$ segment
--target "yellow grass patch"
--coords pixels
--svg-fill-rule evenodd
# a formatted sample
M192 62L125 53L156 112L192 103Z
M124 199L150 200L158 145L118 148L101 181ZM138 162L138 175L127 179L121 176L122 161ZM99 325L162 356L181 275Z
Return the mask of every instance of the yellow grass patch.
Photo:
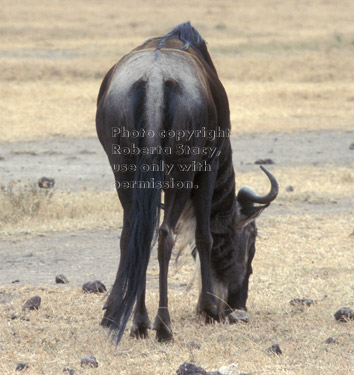
M117 348L107 338L107 332L98 326L102 315L103 296L83 294L79 288L65 285L56 287L22 287L6 286L0 288L0 326L2 334L0 341L0 368L3 374L12 373L18 362L27 362L30 366L25 374L59 374L67 365L80 373L88 371L80 368L80 358L89 353L95 354L100 366L90 372L101 374L173 374L183 361L192 361L210 371L226 364L237 363L241 372L260 374L334 374L349 375L353 367L354 322L336 323L333 315L340 307L352 304L352 275L354 270L351 262L353 239L349 234L348 214L338 215L289 215L285 217L271 218L262 226L254 264L254 273L251 278L249 303L250 323L233 325L223 324L205 325L195 313L195 309L198 293L195 285L188 294L181 285L187 283L193 272L192 259L176 272L172 265L170 275L170 310L174 333L174 342L170 344L157 344L152 331L149 339L137 341L129 338L129 328ZM42 305L38 311L23 313L21 309L24 302L33 295L41 295ZM147 293L147 304L151 320L156 315L158 300L157 291L149 289ZM309 307L290 306L289 301L297 297L313 298L315 304ZM265 350L274 343L279 344L283 352L281 356L270 355ZM158 267L149 268L148 280L157 275ZM201 350L188 348L189 341L201 345ZM331 336L337 344L328 344L324 341ZM18 315L18 319L10 319L13 314ZM20 320L22 315L31 321Z
M10 186L0 191L0 233L9 235L17 233L26 232L62 231L84 229L116 228L122 224L122 209L115 192L92 192L88 191L75 193L58 191L50 192L39 189L35 186L28 186L15 188Z
M354 108L353 104L354 72L352 60L354 36L351 15L354 11L353 2L348 0L337 3L320 0L295 4L291 1L278 2L270 0L242 2L226 1L180 1L178 5L167 2L137 0L132 3L108 0L97 3L80 0L70 4L70 13L63 2L38 0L30 3L5 0L1 27L3 37L0 42L1 96L0 141L16 141L36 139L55 134L74 136L95 136L95 103L102 77L116 61L147 38L164 34L179 22L191 20L208 42L211 54L229 96L233 127L239 133L276 130L288 132L309 129L350 129L353 125Z

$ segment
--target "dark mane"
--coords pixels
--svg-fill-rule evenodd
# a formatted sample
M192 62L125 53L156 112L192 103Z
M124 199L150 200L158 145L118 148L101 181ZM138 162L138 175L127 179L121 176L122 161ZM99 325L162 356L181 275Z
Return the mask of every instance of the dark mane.
M197 30L189 22L185 22L176 26L176 27L164 36L162 38L158 44L157 49L163 48L166 43L169 39L177 39L181 40L184 44L183 50L187 50L190 46L199 51L201 46L206 44L204 40Z
M143 43L141 47L150 42L155 40L159 40L159 41L155 49L168 48L167 42L172 39L178 39L185 44L179 49L186 50L191 46L209 66L216 74L216 70L207 49L205 41L196 29L192 26L190 21L183 23L176 26L168 33L161 37L152 38Z

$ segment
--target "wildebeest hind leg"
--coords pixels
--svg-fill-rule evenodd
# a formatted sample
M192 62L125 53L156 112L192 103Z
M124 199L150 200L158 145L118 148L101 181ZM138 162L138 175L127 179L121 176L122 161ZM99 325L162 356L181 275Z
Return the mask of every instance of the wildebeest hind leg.
M156 331L156 337L159 342L171 340L172 338L172 331L170 317L168 309L168 287L167 283L168 279L168 267L171 255L171 252L174 245L173 233L176 225L190 194L190 190L167 190L165 194L165 212L164 219L159 231L158 256L160 269L159 280L159 289L160 295L158 312L154 324L154 328Z
M142 295L138 301L136 307L134 315L133 324L131 330L131 334L130 332L131 337L140 338L147 338L148 336L148 329L151 329L151 323L149 319L145 303L145 287ZM146 280L144 283L145 284Z

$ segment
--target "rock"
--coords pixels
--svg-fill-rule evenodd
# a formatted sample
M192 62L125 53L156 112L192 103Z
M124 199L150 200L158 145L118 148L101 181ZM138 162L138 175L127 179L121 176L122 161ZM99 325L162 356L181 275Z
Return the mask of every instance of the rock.
M204 369L189 362L183 362L185 363L181 364L176 372L179 375L208 375L208 374Z
M42 177L38 179L38 185L40 188L49 189L54 187L55 181L53 178Z
M303 305L310 306L314 304L314 301L312 299L308 298L293 298L289 303L294 306L299 305Z
M354 143L352 143L349 147L350 150L354 150Z
M29 321L31 320L27 317L21 316L15 315L17 314L12 314L11 316L11 320L14 320L19 319L23 321Z
M181 346L189 349L195 349L199 350L201 349L201 345L197 343L196 343L193 341L186 343L182 343Z
M230 324L234 324L240 322L248 323L249 321L249 317L247 313L243 310L241 310L235 309L233 312L228 315L228 319Z
M275 164L273 160L269 158L265 158L267 159L258 159L257 162L256 160L254 164L261 165L268 165Z
M344 307L340 309L334 314L335 319L338 321L343 322L347 322L350 320L354 320L354 312L351 308L345 307Z
M98 367L98 363L95 357L91 354L84 356L81 360L81 367Z
M238 368L236 364L232 364L228 366L223 366L219 368L218 373L221 375L239 375Z
M75 370L68 367L65 367L63 370L63 372L70 375L74 375L75 374Z
M38 310L41 303L41 297L37 296L33 296L35 297L32 297L23 305L22 310L24 311L28 309L29 310Z
M96 281L85 283L82 287L83 292L98 293L102 293L106 292L106 288L104 284L100 281L98 280L94 280Z
M11 283L13 284L18 283L21 281L18 279L13 280Z
M19 362L21 363L18 363L16 367L16 371L21 371L25 370L29 367L27 363L23 362Z
M277 344L275 344L273 345L267 349L267 352L271 354L281 355L282 354L282 350L281 350L279 345Z
M330 337L326 339L325 343L328 344L334 344L338 342L334 339L335 338Z
M69 282L67 278L64 276L66 275L60 274L56 276L55 281L58 284L68 284Z
M286 189L287 192L293 192L294 191L294 187L290 185L291 186L287 186Z

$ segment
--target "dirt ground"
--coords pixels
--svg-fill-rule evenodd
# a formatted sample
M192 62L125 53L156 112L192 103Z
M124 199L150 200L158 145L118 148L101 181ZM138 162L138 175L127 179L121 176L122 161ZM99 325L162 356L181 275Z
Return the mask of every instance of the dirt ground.
M6 285L16 280L19 285L54 284L55 274L64 273L73 284L79 285L89 279L100 279L108 285L114 281L119 257L119 243L120 229L110 231L104 230L78 231L71 233L42 233L38 235L29 233L5 238L0 242L0 249L2 256L0 260L0 285ZM3 181L16 180L20 175L23 182L33 182L42 176L53 177L56 181L56 190L82 191L83 188L94 191L113 190L113 180L109 164L97 138L81 138L53 137L43 141L37 141L18 143L1 144L0 174ZM302 132L292 134L272 132L273 133L250 134L238 136L233 134L232 138L234 166L237 172L258 171L258 166L254 163L260 159L271 159L274 163L268 169L303 167L313 166L320 168L353 167L354 151L349 147L354 141L354 131L322 131ZM334 204L330 201L319 204L298 203L291 211L295 214L301 214L301 210L318 214L350 213L353 209L353 201L344 196ZM289 214L289 207L275 202L260 221L260 226L266 225L266 217ZM280 186L281 192L285 192L286 188L293 185L290 177L285 186ZM152 264L156 267L156 258L153 253Z

